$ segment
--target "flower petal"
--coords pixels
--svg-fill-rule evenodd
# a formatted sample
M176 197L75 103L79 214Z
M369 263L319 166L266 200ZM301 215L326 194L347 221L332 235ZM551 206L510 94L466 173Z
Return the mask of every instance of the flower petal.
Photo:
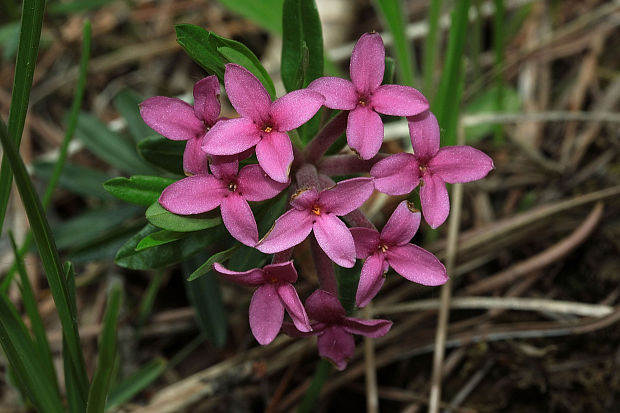
M354 334L375 338L384 336L390 329L393 323L388 320L379 319L371 320L366 320L348 317L343 321L342 325L347 332Z
M261 123L268 120L268 115L271 104L271 99L268 93L260 81L250 71L239 65L230 63L226 65L224 79L226 92L232 105L241 116L252 120L258 123Z
M433 159L431 159L428 165L433 174L439 175L444 182L453 183L463 183L473 181L484 178L494 167L492 159L484 153L470 146L453 146L451 147L444 147L440 149Z
M269 284L258 287L252 298L249 309L249 321L252 332L257 341L262 345L269 344L276 337L280 330L283 322L284 314L284 307L273 285Z
M384 253L379 251L369 257L364 263L362 268L359 282L356 294L356 305L361 308L365 306L374 298L381 288L385 281L384 272Z
M264 274L263 270L257 268L242 272L238 272L230 270L225 267L220 263L216 262L213 266L213 270L221 276L229 280L238 284L249 286L256 286L264 284Z
M412 244L406 244L401 246L390 248L386 253L387 261L394 270L408 280L424 285L433 286L444 284L448 279L445 267L434 255L422 248Z
M180 180L168 186L162 193L159 199L160 204L169 211L178 214L185 215L203 213L211 210L219 206L222 200L228 191L221 181L211 175L194 175Z
M249 201L261 201L275 197L279 193L286 188L288 184L277 182L268 177L261 167L255 163L244 167L239 172L237 182L238 186L237 190L239 194Z
M378 114L368 107L359 106L349 113L346 133L348 145L359 154L362 159L367 160L372 158L378 153L383 141L384 131L382 120Z
M312 230L312 217L310 211L301 211L294 209L290 209L277 219L271 229L256 246L259 251L270 254L283 251L304 241Z
M207 161L207 154L202 149L202 138L192 138L187 140L186 146L184 151L183 160L183 167L184 171L193 174L208 174Z
M442 224L446 219L450 210L450 206L448 194L445 184L439 176L426 173L422 179L423 183L420 189L420 197L423 215L425 220L432 228L436 228Z
M361 259L365 259L375 253L378 248L380 237L377 231L373 229L360 227L353 228L349 228L354 240L356 251L356 258Z
M304 210L309 210L313 208L318 202L319 197L319 193L313 188L303 188L295 192L291 197L290 204L296 209L301 211Z
M302 332L307 332L311 331L308 317L295 288L289 283L279 284L277 288L277 292L281 299L286 310L289 314L296 328Z
M360 38L354 47L350 62L350 71L351 79L357 90L363 94L368 94L376 89L382 83L385 67L385 48L381 36L376 33L365 33Z
M401 195L410 193L418 184L420 173L418 163L413 154L405 153L399 153L387 157L376 163L371 169L370 173L374 180L375 188L379 191L391 195Z
M220 85L217 76L213 75L202 79L195 84L193 89L194 101L194 110L195 116L203 121L206 125L211 126L216 122L220 112L220 104L219 100L220 92Z
M319 245L330 259L340 266L347 268L352 268L355 263L355 247L352 235L344 223L334 215L330 214L322 214L316 217L316 221L313 226L314 234Z
M333 294L324 290L317 290L306 299L305 305L308 315L313 320L328 324L339 324L346 315L346 312L337 297Z
M239 167L239 163L238 158L234 155L215 155L211 157L210 167L211 173L219 179L225 180L231 180L236 179Z
M353 110L357 105L359 97L356 89L352 82L338 77L322 77L315 80L308 85L308 88L318 92L324 96L325 100L323 104L327 107L332 109L349 110Z
M284 321L282 326L281 331L291 337L298 338L306 338L310 337L315 336L321 333L323 329L316 330L317 323L311 324L311 331L305 332L299 331L296 326L292 323Z
M283 263L270 264L266 265L263 269L265 273L266 280L273 281L275 278L278 282L287 283L294 283L297 279L298 275L292 261L282 262Z
M226 228L233 237L242 243L251 247L254 247L258 241L258 231L256 222L254 216L250 207L246 200L238 194L229 192L222 201L220 207L223 222Z
M429 111L413 117L408 118L408 124L410 136L414 154L418 160L427 161L436 154L439 149L440 143L440 129L436 117Z
M412 116L417 115L429 109L429 103L422 93L412 87L390 84L381 86L374 91L370 99L370 104L374 110L382 114L398 116Z
M325 329L318 337L317 344L319 355L332 361L338 370L345 370L348 361L353 355L355 348L355 343L352 335L339 326L332 326Z
M371 196L374 190L373 182L371 178L361 177L340 181L334 187L324 190L319 193L319 203L322 209L327 213L331 213L340 216L345 215L358 208Z
M391 246L402 245L408 243L416 233L419 228L421 217L419 210L415 212L410 209L414 207L408 201L404 200L396 208L381 231L381 239L386 242Z
M271 106L269 113L276 129L280 131L289 131L297 128L311 119L317 112L323 104L325 98L318 92L308 89L302 89L293 91L277 99Z
M292 162L294 158L291 141L287 134L283 132L277 132L275 131L267 134L263 134L263 139L256 145L256 153L259 164L271 179L281 183L289 183L289 173Z
M261 136L257 127L251 120L244 118L234 118L236 119L220 120L205 134L202 147L205 152L212 155L232 155L240 153L254 146L261 140Z
M140 104L140 113L145 123L155 131L169 139L174 140L185 140L198 137L204 135L204 124L200 119L195 116L192 106L180 99L157 96L148 99Z

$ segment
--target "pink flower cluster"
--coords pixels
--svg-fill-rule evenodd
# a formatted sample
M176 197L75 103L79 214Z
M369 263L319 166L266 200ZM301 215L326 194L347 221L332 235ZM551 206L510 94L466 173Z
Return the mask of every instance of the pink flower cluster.
M269 344L282 329L291 336L317 336L319 353L343 370L354 351L353 333L379 338L387 333L392 323L386 320L362 320L348 316L338 300L332 266L317 265L321 286L302 303L294 286L298 276L291 258L293 249L310 235L330 262L351 269L357 259L364 260L356 296L357 307L364 307L377 295L390 268L408 280L428 286L442 285L447 279L446 269L435 256L410 242L420 226L421 214L408 200L400 203L380 232L359 209L376 190L392 195L406 195L419 186L422 212L429 225L435 229L444 222L449 212L449 201L445 183L467 182L483 178L493 167L492 160L482 152L467 146L439 148L439 127L424 96L414 88L397 85L383 85L385 51L381 37L373 32L360 37L353 51L350 64L350 81L334 77L317 78L305 89L293 91L272 102L268 92L254 75L240 65L226 64L224 84L230 102L240 116L233 119L220 118L219 83L214 75L195 83L193 107L178 99L157 96L144 101L140 108L143 119L155 131L170 139L187 141L183 163L187 176L164 189L158 202L169 211L182 215L202 213L219 207L224 225L235 239L266 254L275 254L273 264L243 272L232 271L218 263L213 266L218 274L236 283L256 288L250 304L249 317L252 333L260 344ZM383 140L383 125L380 114L408 117L413 153L401 153L385 157L377 156ZM346 125L336 117L304 149L294 150L288 133L309 121L322 106L343 111L347 118ZM260 239L250 202L263 201L274 197L287 188L290 192L290 208L276 220L271 230ZM346 130L348 146L360 157L339 155L331 158L342 162L337 175L367 172L369 176L342 180L336 183L321 169L327 148ZM239 168L239 162L255 154L258 161ZM294 323L284 323L285 309Z

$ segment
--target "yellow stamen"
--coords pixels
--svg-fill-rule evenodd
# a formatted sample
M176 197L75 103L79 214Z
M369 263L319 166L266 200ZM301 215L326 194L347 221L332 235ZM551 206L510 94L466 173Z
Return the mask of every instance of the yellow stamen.
M315 205L311 210L311 212L318 216L319 216L321 212L320 207Z
M389 249L387 245L385 244L380 244L379 247L380 251L384 253Z
M235 192L237 188L237 184L234 182L230 182L228 186L228 190L232 192Z
M272 126L265 126L263 130L264 132L268 133L272 132L273 128Z

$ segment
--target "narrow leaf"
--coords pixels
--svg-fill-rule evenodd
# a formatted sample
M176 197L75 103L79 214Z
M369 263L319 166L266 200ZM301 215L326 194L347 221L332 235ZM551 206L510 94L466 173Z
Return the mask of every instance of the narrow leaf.
M214 227L222 223L221 217L216 213L208 213L192 215L177 215L166 210L158 202L154 202L146 211L146 218L151 224L163 229L176 232L190 232L197 231Z
M166 369L168 365L167 361L162 358L156 358L143 366L135 372L127 377L119 383L110 391L105 410L112 410L129 401L135 396L145 389L159 377Z
M103 185L107 191L119 199L124 201L146 206L149 206L158 200L161 193L166 187L176 181L171 179L155 176L136 175L129 178L119 177L108 180Z
M262 27L276 34L282 34L282 17L281 13L283 0L262 0L258 1L236 0L220 0L220 2L231 10L253 21Z
M214 254L195 270L188 276L187 281L193 281L202 276L210 272L211 272L214 262L223 263L227 261L232 255L240 246L242 244L238 244L228 249Z
M58 181L59 186L77 195L104 200L114 199L103 188L104 182L109 179L109 175L94 169L75 164L67 163L64 167ZM55 163L47 162L35 162L33 165L35 175L39 178L45 181L50 181L54 172Z
M143 120L140 114L139 105L143 100L132 91L128 89L124 89L115 96L114 100L114 104L116 108L127 122L127 126L132 137L135 143L139 142L144 138L152 135L153 131Z
M408 15L403 10L400 0L377 0L378 7L393 37L396 54L398 67L398 72L402 83L410 86L414 86L414 64L413 55L411 51L411 46L407 38L405 29L406 23L404 16Z
M136 251L140 251L169 243L180 239L185 237L189 234L185 232L175 232L166 230L162 230L149 235L141 240L136 247Z
M137 148L140 156L149 163L154 166L178 175L184 175L183 166L183 155L186 145L186 141L173 141L165 138L159 135L155 135L144 139L139 142Z

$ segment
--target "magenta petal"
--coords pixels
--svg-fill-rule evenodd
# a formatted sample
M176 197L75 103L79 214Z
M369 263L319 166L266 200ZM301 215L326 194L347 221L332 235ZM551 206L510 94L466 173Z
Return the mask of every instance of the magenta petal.
M349 110L353 110L357 105L359 98L357 91L352 82L338 77L322 77L315 80L308 85L308 88L318 92L325 97L325 101L323 104L327 107L332 109Z
M340 181L332 188L319 192L319 203L321 208L327 213L331 213L340 216L345 215L361 206L372 194L374 190L373 180L370 178L361 177Z
M205 152L212 155L232 155L240 153L256 145L261 139L259 131L257 127L251 120L244 118L231 119L218 121L206 134L204 138L202 147Z
M267 265L262 269L265 273L265 280L270 282L293 283L297 280L298 275L292 261L285 262Z
M417 159L422 160L428 160L436 154L439 149L440 143L440 129L436 117L430 112L421 113L423 114L408 118L408 124L413 151Z
M220 87L217 76L213 75L202 79L195 84L193 89L194 101L194 112L196 116L209 126L212 126L216 121L220 112L220 101L219 103Z
M267 91L258 79L250 71L239 65L230 63L226 65L224 78L226 91L232 105L241 116L260 123L268 120L268 115L271 104L271 99Z
M220 263L216 262L213 266L214 271L225 278L229 280L238 284L249 286L256 286L264 284L264 279L263 270L257 268L253 269L243 272L238 272L230 270L225 267Z
M211 173L219 179L226 180L231 180L236 179L239 166L239 162L237 157L233 155L215 155L211 157L210 167Z
M359 106L349 113L346 133L348 145L359 154L362 159L367 160L375 156L378 152L383 141L384 131L382 120L378 114L368 107Z
M165 188L159 199L160 204L169 211L178 214L185 215L203 213L211 210L219 206L222 200L228 191L221 181L211 175L197 175L188 177L174 183Z
M342 325L347 332L354 334L375 338L381 337L388 333L393 323L388 320L379 319L373 320L366 320L348 317L343 321Z
M291 141L287 134L283 132L274 132L268 134L264 134L262 140L256 145L256 153L259 164L271 179L281 183L289 183L289 173L292 162L294 158Z
M183 160L183 168L186 173L195 174L208 174L207 161L207 154L202 149L202 138L193 138L187 140L186 146L184 151Z
M339 324L345 316L346 312L337 297L333 294L323 290L317 290L307 298L305 303L307 312L311 319L328 324Z
M261 201L272 198L278 194L287 187L287 183L280 183L275 181L268 177L260 166L255 164L244 166L239 172L237 182L238 186L237 190L247 201Z
M405 153L398 153L383 159L375 164L371 169L370 173L374 180L375 188L379 191L391 195L401 195L410 193L418 184L420 173L418 163L413 154Z
M325 329L318 337L317 344L319 355L332 361L338 370L344 370L348 361L353 355L355 349L355 345L353 336L345 331L341 326L332 326Z
M439 176L429 174L425 174L422 179L423 183L420 189L420 197L423 215L425 220L432 228L436 228L444 222L449 214L450 208L448 193L444 183Z
M421 217L420 211L416 212L411 211L409 202L405 200L399 203L399 204L383 228L381 234L381 239L386 242L391 246L402 245L408 243L416 233L419 228Z
M140 113L145 123L155 131L169 139L174 140L186 140L198 137L204 135L204 125L202 121L196 117L192 106L179 99L160 96L156 96L148 99L140 104Z
M308 317L295 288L289 283L279 284L277 288L277 292L280 297L285 308L291 317L296 328L302 332L309 332L311 329Z
M383 271L384 267L384 253L379 251L369 257L364 263L362 268L359 282L356 294L356 305L361 308L365 306L374 298L381 288L384 283L385 279Z
M304 241L312 230L312 215L310 211L301 211L294 209L290 209L277 219L269 232L265 236L256 246L259 251L270 254L283 251Z
M411 87L398 85L383 85L376 89L371 96L370 103L374 110L382 114L398 116L410 116L417 115L429 109L429 103L421 92Z
M350 62L350 71L351 79L357 90L363 94L368 94L376 89L382 83L385 66L385 50L383 42L380 35L376 33L365 33L360 38L354 47Z
M318 203L319 193L313 188L308 189L299 189L296 193L292 195L290 202L291 206L300 211L306 210L310 210Z
M433 174L439 175L444 182L453 183L464 183L481 179L487 175L494 167L492 159L481 151L469 146L452 146L441 148L428 165Z
M378 232L374 229L359 227L349 228L354 240L356 251L356 258L360 259L364 259L375 253L379 246L380 237Z
M445 267L434 255L420 247L412 244L406 244L401 246L390 248L386 253L387 261L394 270L408 280L424 285L430 286L443 285L448 279Z
M280 131L289 131L297 128L312 118L322 106L325 99L320 93L309 89L302 89L293 91L279 98L272 104L269 112L276 129Z
M229 192L229 195L224 197L220 206L223 223L231 235L236 239L242 243L249 246L254 247L258 241L258 231L256 222L251 209L247 201L237 194Z
M317 330L314 325L311 324L311 331L305 332L299 331L293 323L288 322L284 321L282 326L281 331L287 335L291 337L298 338L306 338L318 335L323 331L321 330Z
M334 215L330 214L322 214L316 217L316 221L313 226L314 234L319 245L330 259L340 266L347 268L352 268L355 263L355 247L352 235L344 223Z
M258 287L252 298L249 309L249 321L252 332L257 341L262 345L269 344L278 334L282 325L284 316L284 307L273 285L269 284Z

